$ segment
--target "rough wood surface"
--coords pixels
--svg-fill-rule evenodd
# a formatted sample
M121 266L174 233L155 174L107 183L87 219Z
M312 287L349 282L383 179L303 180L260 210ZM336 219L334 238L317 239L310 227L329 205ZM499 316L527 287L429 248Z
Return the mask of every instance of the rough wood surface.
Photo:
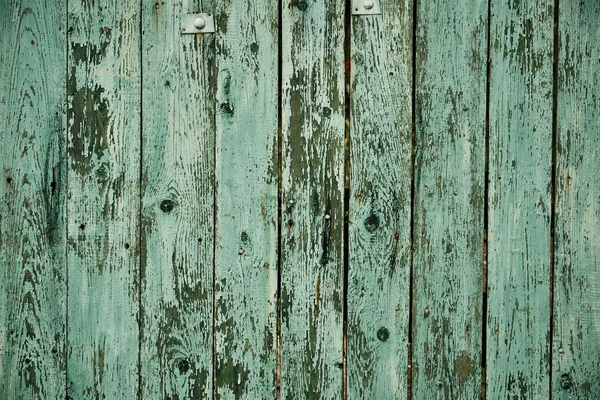
M205 11L197 1L167 0L159 3L143 1L142 16L143 22L142 161L141 302L142 311L141 334L141 398L198 399L211 398L213 389L213 317L214 179L214 81L211 68L214 63L214 35L183 35L179 33L182 14Z
M560 1L559 24L558 104L557 114L558 124L556 152L556 182L554 300L554 323L552 381L552 399L600 399L600 178L598 171L600 156L600 47L600 2L589 0L572 4Z
M347 388L348 398L365 399L380 399L403 398L407 395L408 341L410 266L411 175L412 143L412 0L397 0L382 3L382 16L353 16L351 35L351 94L349 234L348 249L349 253L347 358L348 368Z
M65 76L66 40L65 2L61 0L49 1L15 1L2 3L0 16L0 158L0 399L64 399L65 365L64 361L66 286L65 256L66 234L64 206L65 200Z
M67 82L68 104L67 114L68 130L68 218L67 231L68 303L67 396L76 399L101 398L135 398L138 391L139 244L140 162L140 39L139 1L116 1L84 2L68 1L68 45Z
M382 15L352 17L350 34L351 76L348 241L344 246L344 34L345 1L290 0L277 6L265 0L204 0L116 1L14 0L3 2L0 18L0 399L255 399L405 398L409 389L413 399L479 399L484 386L487 398L600 399L600 179L597 172L600 155L600 4L595 0L560 1L557 77L553 77L555 0L392 0L382 3ZM489 114L487 316L483 314L486 63L490 51ZM181 16L196 12L214 13L217 32L205 35L180 35ZM416 93L412 93L412 32L416 33ZM344 304L344 248L348 249L348 303ZM414 154L414 200L411 205L411 150ZM347 312L347 354L344 360L344 306ZM408 331L410 287L412 291L412 332ZM486 346L486 371L482 374L483 338ZM552 143L553 110L556 118L556 143ZM490 45L487 49L488 4L490 13ZM412 235L413 283L409 283ZM556 163L554 188L552 184L553 151ZM414 150L411 118L414 98Z
M324 399L341 398L343 371L343 277L344 113L344 1L318 2L300 0L282 4L282 170L281 302L281 398L286 399Z
M550 232L551 210L553 51L554 1L495 1L491 3L490 56L491 65L489 127L489 157L487 299L487 397L491 399L511 398L548 399L549 381L550 285Z
M483 237L484 195L484 134L486 107L486 36L488 3L482 0L457 2L444 0L417 2L416 123L413 279L413 342L412 346L413 398L475 399L479 397L481 382Z
M220 0L215 4L216 36L216 189L215 306L216 398L221 399L245 399L276 398L277 339L277 273L278 169L278 102L277 87L278 10L271 1L257 0Z

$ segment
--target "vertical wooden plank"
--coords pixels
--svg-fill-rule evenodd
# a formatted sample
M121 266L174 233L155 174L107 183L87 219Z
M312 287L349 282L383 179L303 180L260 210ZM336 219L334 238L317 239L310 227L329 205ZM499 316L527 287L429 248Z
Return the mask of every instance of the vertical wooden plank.
M560 2L559 27L558 101L557 117L558 125L556 155L556 177L554 315L552 393L553 399L591 399L600 398L600 177L598 173L598 162L600 158L600 85L600 3L592 0L573 3Z
M141 275L142 295L141 398L210 398L212 394L213 311L214 155L214 90L212 76L214 35L182 35L180 31L181 17L188 13L203 11L199 1L167 0L163 2L142 2L143 33L142 134L142 200L143 206Z
M408 338L410 274L412 119L412 21L413 13L411 0L397 0L382 3L382 15L352 17L351 48L352 75L350 105L351 115L349 227L348 338L348 397L365 399L404 398L407 392Z
M65 223L65 162L64 153L66 121L64 115L65 104L66 26L65 3L61 0L48 1L14 1L3 4L0 17L0 174L2 179L0 183L0 399L64 399L65 365L64 361L66 288L65 257L66 234Z
M322 2L301 0L282 3L282 217L281 328L281 398L286 399L329 399L342 397L343 359L343 244L344 144L344 1Z
M488 8L487 1L429 1L417 2L416 129L413 278L413 334L412 357L414 398L454 398L475 399L479 396L481 379L482 297L483 245L485 123L487 18Z
M68 2L69 43L67 88L68 92L68 223L67 227L68 287L68 342L67 369L68 395L72 398L135 398L138 390L138 290L139 246L138 239L140 168L140 119L139 2L131 1Z
M220 0L215 3L216 29L216 77L217 81L216 108L216 242L215 251L216 397L220 399L243 399L274 398L276 393L277 340L277 273L278 167L278 102L277 87L278 9L274 2L263 0Z
M493 0L491 4L490 53L491 66L489 128L488 251L487 365L486 374L487 398L548 398L549 382L550 285L550 231L551 209L553 53L554 1L506 1Z

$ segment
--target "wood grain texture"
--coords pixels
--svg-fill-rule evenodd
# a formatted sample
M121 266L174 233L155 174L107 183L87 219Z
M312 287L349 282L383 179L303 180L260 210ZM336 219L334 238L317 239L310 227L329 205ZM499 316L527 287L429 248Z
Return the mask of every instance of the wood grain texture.
M343 208L344 182L344 1L322 2L300 0L282 3L282 162L281 311L281 399L324 399L341 398L343 371L343 234L344 212Z
M141 373L141 398L203 399L212 397L213 318L214 176L214 82L211 69L214 62L214 35L183 35L179 32L182 15L203 10L198 1L168 0L159 3L142 2L143 33L142 134L142 182L141 291L142 320Z
M552 392L552 399L600 399L600 176L598 172L598 162L600 158L600 68L600 3L589 0L570 3L560 1L559 23L558 105L557 114L558 125L556 155L555 265L554 270L554 316Z
M67 226L68 302L67 396L78 399L99 398L135 398L138 391L139 244L140 164L140 68L139 1L111 1L83 2L69 1L68 6L68 58L67 71L68 111L68 222Z
M0 177L0 399L64 399L65 365L64 361L66 288L65 256L66 236L64 207L65 203L65 91L66 25L65 2L61 0L49 1L21 1L3 2L0 16Z
M365 399L380 399L403 398L407 395L407 384L409 317L411 197L412 121L412 0L397 0L382 3L382 16L353 16L351 36L351 86L350 109L351 120L350 141L349 256L347 359L348 367L348 398Z
M490 51L491 73L490 79L488 224L487 327L487 360L486 377L488 398L546 399L549 395L550 281L550 228L551 214L553 47L554 5L553 1L492 1L491 8Z
M477 399L480 391L481 367L484 183L484 141L486 84L487 1L419 1L417 13L416 74L416 124L413 274L413 342L412 347L413 399Z
M260 0L221 0L215 3L216 33L216 78L217 82L216 103L216 242L215 251L216 399L247 399L276 398L277 338L277 274L278 168L278 103L277 86L278 11L273 2Z

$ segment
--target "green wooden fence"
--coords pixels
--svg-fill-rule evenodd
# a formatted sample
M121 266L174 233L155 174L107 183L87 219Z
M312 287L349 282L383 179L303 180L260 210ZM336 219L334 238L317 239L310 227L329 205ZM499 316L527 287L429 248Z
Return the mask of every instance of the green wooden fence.
M381 0L381 15L353 15L352 1L177 0L1 0L0 9L0 399L406 399L600 399L600 2L591 0ZM212 34L181 34L182 16L198 12L211 13L217 29Z

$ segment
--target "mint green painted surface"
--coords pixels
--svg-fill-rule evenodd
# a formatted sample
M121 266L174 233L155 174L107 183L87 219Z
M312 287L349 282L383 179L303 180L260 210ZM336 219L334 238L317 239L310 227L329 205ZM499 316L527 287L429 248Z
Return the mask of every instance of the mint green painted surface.
M348 368L347 389L349 399L380 399L405 398L408 393L408 359L410 260L412 126L412 2L408 0L387 1L382 4L382 15L352 18L352 66L351 95L349 234L349 263L347 361Z
M143 2L142 15L143 22L142 152L141 289L141 399L180 398L211 398L213 389L213 326L214 136L214 80L211 75L211 64L214 59L214 36L178 35L181 15L200 10L198 2L172 0L159 3Z
M342 398L343 389L343 297L344 149L344 1L326 2L300 2L283 3L282 16L282 175L281 213L281 398L286 400L303 398L318 399Z
M75 399L110 398L134 398L138 392L139 302L140 107L140 68L139 3L132 1L99 2L95 3L68 1L67 117L68 130L67 145L68 167L67 187L67 249L68 288L67 395Z
M344 2L291 1L278 7L266 1L230 0L99 1L16 0L0 4L0 399L332 399L393 398L434 399L521 398L600 399L600 271L598 265L600 227L597 167L600 156L598 85L600 81L600 7L595 1L561 2L557 75L553 76L554 1L491 1L489 110L486 103L488 1L418 1L415 22L412 0L382 1L382 15L350 18L350 142L344 142ZM215 14L215 34L180 35L182 14L201 11ZM486 167L488 171L488 280L484 286L484 220ZM485 127L489 122L489 165L485 165ZM348 298L344 298L344 259L348 259ZM556 159L556 182L552 185L552 151ZM344 211L348 212L348 240L344 239ZM552 134L552 112L556 111L556 143ZM416 36L416 59L412 58L413 32ZM344 184L350 187L345 211ZM416 92L411 91L414 65ZM344 343L344 310L348 317Z
M554 297L554 325L552 371L552 399L600 399L600 177L598 170L600 155L600 3L589 0L571 4L561 1L559 14L558 106L557 110L558 128L556 150L556 187Z
M220 0L213 6L217 25L215 71L216 80L215 115L216 170L215 303L216 399L259 399L276 398L277 348L277 254L278 164L277 147L278 127L277 62L278 10L272 2L260 0Z
M552 148L552 114L554 19L553 1L493 1L491 9L491 38L490 59L491 65L489 127L489 204L487 282L487 397L491 399L510 398L545 399L549 397L550 307L550 248Z
M414 399L477 399L481 389L483 236L484 208L484 155L486 76L487 1L419 1L417 5L415 158L414 187L413 299L412 390Z
M0 149L0 399L64 399L65 363L64 357L65 339L66 272L65 267L65 162L64 157L65 135L65 85L64 62L66 54L64 1L24 1L2 2L0 16ZM55 9L55 13L47 13L47 6Z

